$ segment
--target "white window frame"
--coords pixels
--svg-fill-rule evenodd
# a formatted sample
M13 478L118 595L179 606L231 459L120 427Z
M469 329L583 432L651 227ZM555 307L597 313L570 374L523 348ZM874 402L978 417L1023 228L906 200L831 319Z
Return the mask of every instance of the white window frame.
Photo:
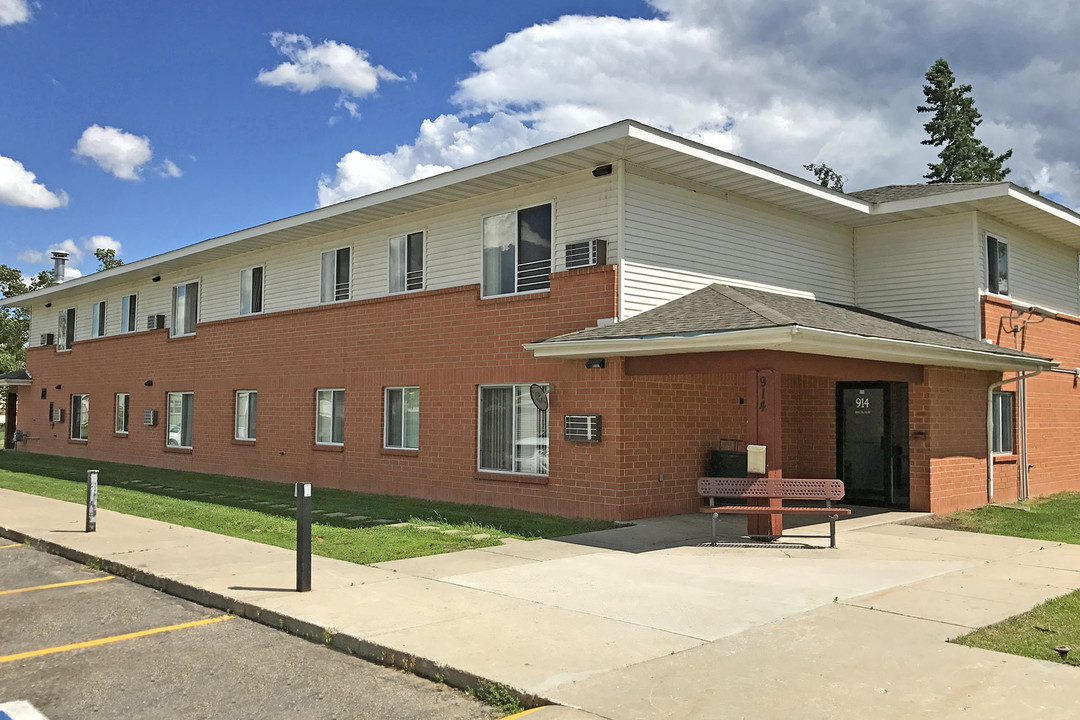
M77 316L77 306L75 307L63 309L58 312L58 322L56 346L57 352L66 352L71 350L75 340ZM60 317L64 317L63 326L64 331L61 333L61 326Z
M1009 243L990 233L985 233L983 243L986 260L986 285L987 293L1009 297L1010 293L1009 252ZM991 239L995 244L995 250L1003 247L1006 263L1004 278L1005 282L1005 289L1001 291L1000 286L1001 275L999 270L997 278L992 277L990 245ZM998 265L998 259L994 258L994 265Z
M992 421L992 445L991 452L995 455L1011 455L1015 453L1015 444L1014 440L1016 415L1015 410L1015 392L995 390L993 394ZM1009 422L1007 432L1003 432L1002 421L1002 409L1007 409Z
M120 333L126 333L135 332L138 326L137 319L138 321L137 294L126 295L121 298L120 315Z
M190 411L191 436L194 432L194 412L193 391L179 391L167 393L166 404L166 420L165 424L166 434L166 446L175 449L192 449L193 445L193 437L188 438L189 443L187 445L183 444L183 435L185 423L183 397L187 396L191 399L187 406ZM180 396L181 400L181 410L180 421L178 425L180 436L176 445L169 445L169 435L171 431L172 423L172 417L171 413L173 396Z
M126 435L129 433L130 417L130 393L116 393L115 397L114 406L115 413L114 418L114 433Z
M353 256L351 244L323 251L320 255L320 304L330 304L338 302L345 302L351 300ZM338 273L338 256L342 250L347 250L349 255L348 264L348 276L344 297L337 297L339 290L337 279ZM327 255L333 255L333 288L327 288L327 278L325 272Z
M186 337L195 335L199 319L201 302L202 298L201 291L201 279L195 279L173 285L171 295L171 308L170 337ZM191 324L192 330L189 332L180 331L177 309L177 290L184 287L186 299L187 289L193 285L196 287L196 297L194 318Z
M548 274L554 272L555 264L556 235L555 222L556 203L553 199L549 201L525 205L511 209L484 215L481 222L481 297L485 299L544 292L550 291L550 281L547 287L522 291L518 291L518 274L520 270L517 259L518 247L521 241L520 236L515 239L515 258L514 291L495 294L487 294L485 272L486 263L484 258L485 238L485 226L489 218L510 214L516 215L523 210L528 210L548 205L550 209L550 246Z
M243 268L240 273L240 297L239 312L240 316L254 315L263 313L265 306L265 264ZM252 309L254 305L254 284L252 279L251 287L248 291L248 305L249 309L245 312L244 308L245 300L244 275L247 274L253 278L255 269L260 271L260 275L259 310Z
M419 386L391 386L384 388L384 422L383 447L387 449L419 450ZM390 444L390 421L391 393L399 393L401 405L400 430L401 443L396 445ZM417 421L417 435L414 444L409 444L406 431L408 425L406 413L407 402L406 394L410 392L415 392L415 398Z
M234 439L244 441L255 441L257 437L257 400L258 392L254 390L237 390L235 394L234 413ZM242 401L244 409L246 424L241 435L241 413Z
M427 229L422 229L393 236L388 239L387 290L389 294L401 294L411 292L417 292L426 289L426 266L427 244ZM409 287L410 282L409 273L407 269L409 260L408 243L408 238L419 233L421 237L421 243L419 279L419 286ZM392 272L395 241L403 241L405 258L400 277L401 289L394 289L394 276ZM415 286L416 277L412 278Z
M334 446L339 447L344 445L344 406L345 400L344 396L345 392L345 388L317 388L315 396L315 441L316 445L327 446ZM329 440L320 440L320 410L319 405L321 397L325 393L331 393L330 424ZM334 418L337 416L335 402L337 393L341 393L341 415L342 419L341 434L341 441L334 441Z
M516 465L520 460L517 449L518 420L516 394L519 389L528 394L532 383L497 383L479 385L477 391L477 469L482 472L512 475L548 476L550 467L550 410L544 411L545 417L544 439L548 441L545 445L546 449L543 454L543 469L539 472L524 472L494 468L487 468L482 465L483 413L483 393L484 389L512 388L515 392L511 432L513 443L511 459L511 466ZM547 389L549 383L536 383Z
M91 325L91 338L105 337L106 333L107 311L107 300L94 302L92 306Z
M69 436L71 440L82 441L88 441L89 398L89 394L72 394L70 402L69 429ZM79 424L79 434L76 436L76 423L77 419ZM76 412L76 405L77 401L79 405L79 412Z

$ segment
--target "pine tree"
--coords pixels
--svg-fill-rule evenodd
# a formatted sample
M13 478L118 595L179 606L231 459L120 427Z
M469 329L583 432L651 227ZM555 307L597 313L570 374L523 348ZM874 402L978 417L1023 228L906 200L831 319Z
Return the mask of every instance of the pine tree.
M925 74L928 84L923 87L926 104L917 107L918 112L934 113L933 118L923 126L930 137L921 144L943 147L938 156L941 162L928 164L930 172L924 176L930 183L1002 181L1011 170L1002 164L1013 155L1011 149L997 156L975 137L975 128L983 122L970 94L973 88L970 84L956 85L956 79L944 58L939 58Z

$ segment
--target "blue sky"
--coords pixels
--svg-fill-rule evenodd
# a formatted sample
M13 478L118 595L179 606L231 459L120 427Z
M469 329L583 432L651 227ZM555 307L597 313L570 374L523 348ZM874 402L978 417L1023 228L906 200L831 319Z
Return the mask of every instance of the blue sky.
M1075 206L1080 203L1080 72L1074 42L1080 23L1075 3L1050 2L1019 10L993 0L969 0L960 14L937 2L807 3L799 9L767 0L567 0L559 2L287 2L279 0L168 3L120 0L0 0L0 261L30 273L47 266L47 249L64 246L82 273L94 270L93 246L115 247L129 261L598 126L628 116L798 174L807 162L827 162L848 177L849 190L894 182L918 182L935 152L920 146L923 118L914 113L925 68L944 54L962 82L971 82L985 121L979 135L997 152L1014 147L1013 179Z

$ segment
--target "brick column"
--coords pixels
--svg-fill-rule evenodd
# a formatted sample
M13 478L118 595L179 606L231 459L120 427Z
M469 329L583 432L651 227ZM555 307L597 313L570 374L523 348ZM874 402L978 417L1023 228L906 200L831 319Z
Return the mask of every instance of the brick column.
M782 478L781 408L781 373L771 370L758 370L747 372L747 443L766 446L766 476L770 478ZM776 539L782 534L783 522L781 514L748 516L748 534ZM750 500L751 504L773 507L779 507L783 501L763 499L758 501Z

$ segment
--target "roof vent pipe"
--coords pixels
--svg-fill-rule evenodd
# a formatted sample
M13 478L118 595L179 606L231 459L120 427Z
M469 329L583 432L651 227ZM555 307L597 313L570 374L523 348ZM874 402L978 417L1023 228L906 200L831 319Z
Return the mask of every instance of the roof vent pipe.
M65 268L69 252L57 250L50 253L54 262L53 277L52 284L62 284L65 280Z

